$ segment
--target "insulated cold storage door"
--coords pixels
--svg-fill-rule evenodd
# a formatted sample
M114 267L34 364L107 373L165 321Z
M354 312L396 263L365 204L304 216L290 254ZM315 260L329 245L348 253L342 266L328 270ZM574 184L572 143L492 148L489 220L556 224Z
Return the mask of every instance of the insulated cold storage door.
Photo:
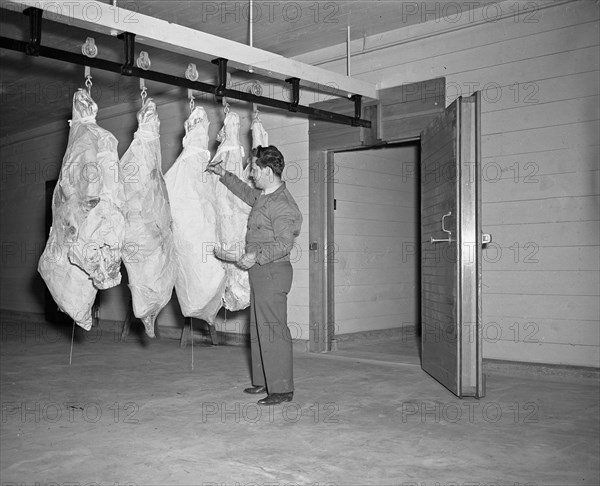
M480 185L480 92L466 98L458 98L421 133L421 315L422 368L433 377L459 397L467 396L482 397L485 393L484 377L482 373L481 334L481 253L482 237L480 229L481 208Z

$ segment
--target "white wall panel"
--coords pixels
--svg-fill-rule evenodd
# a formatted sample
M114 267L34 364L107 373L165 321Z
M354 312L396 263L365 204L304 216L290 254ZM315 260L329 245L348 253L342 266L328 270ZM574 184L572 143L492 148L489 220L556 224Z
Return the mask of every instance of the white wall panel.
M483 316L486 321L537 323L539 342L533 343L518 339L484 340L484 358L594 366L599 366L599 278L599 199L600 191L598 146L599 120L599 6L593 2L578 1L543 8L546 4L537 4L533 23L513 16L491 23L463 22L453 26L443 23L415 26L409 31L391 33L371 39L362 46L356 42L352 63L353 73L386 88L440 76L446 76L446 104L477 89L482 90L483 224L483 230L493 234L495 246L484 252ZM335 70L344 68L341 59L322 64ZM334 58L340 53L320 51L322 60ZM509 8L514 2L501 2L499 6Z

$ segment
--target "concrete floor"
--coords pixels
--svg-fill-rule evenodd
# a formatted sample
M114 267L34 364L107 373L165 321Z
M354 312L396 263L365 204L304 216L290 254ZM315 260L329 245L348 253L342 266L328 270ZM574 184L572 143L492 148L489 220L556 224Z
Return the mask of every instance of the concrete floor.
M327 486L366 485L426 486L443 485L596 485L600 483L599 390L597 379L488 374L486 399L457 399L420 369L414 339L340 343L337 354L295 353L295 401L274 407L258 407L255 398L241 392L248 383L248 350L240 346L193 346L184 350L172 339L149 340L134 332L125 344L118 341L120 330L106 327L87 332L76 329L72 360L69 366L71 330L30 323L20 327L3 327L1 347L1 485L159 485L249 486L312 485Z

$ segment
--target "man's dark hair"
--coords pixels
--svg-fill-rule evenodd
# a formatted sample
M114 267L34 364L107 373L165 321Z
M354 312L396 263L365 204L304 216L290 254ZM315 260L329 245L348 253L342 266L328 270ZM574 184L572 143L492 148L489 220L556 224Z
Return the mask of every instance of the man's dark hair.
M252 150L252 156L257 158L256 162L261 168L270 167L275 175L281 177L285 165L284 158L280 151L274 145L270 145L266 147L258 146Z

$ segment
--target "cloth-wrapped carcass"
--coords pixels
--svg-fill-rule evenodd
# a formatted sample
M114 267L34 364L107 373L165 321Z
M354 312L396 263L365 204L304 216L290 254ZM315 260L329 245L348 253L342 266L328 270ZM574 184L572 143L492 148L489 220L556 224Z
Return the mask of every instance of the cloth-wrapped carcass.
M236 254L240 254L244 252L246 232L250 207L226 188L222 183L216 187L218 224L217 231L218 241L222 250ZM223 127L218 136L220 143L212 162L221 162L224 169L247 181L247 176L244 172L244 150L239 140L240 122L237 113L227 112ZM238 267L235 263L225 262L226 280L226 286L224 298L224 304L227 309L234 311L244 309L250 305L250 289L248 272Z
M251 125L252 139L252 147L255 148L259 146L266 147L269 145L268 140L268 134L264 128L258 116L255 117Z
M161 155L159 129L160 123L155 103L147 98L137 115L138 127L131 144L119 162L119 172L125 198L125 233L122 258L127 270L129 288L131 292L134 315L143 321L147 336L154 337L154 323L158 314L171 299L176 276L170 204L161 166Z
M177 265L177 274L175 290L183 315L201 319L213 325L217 313L222 306L226 280L223 265L214 255L213 250L217 243L218 207L221 202L217 200L216 187L219 182L214 176L204 172L210 159L208 147L209 137L208 133L209 123L205 110L201 107L196 107L185 123L185 136L183 140L183 150L172 167L164 174L170 202L173 221L173 234Z
M109 132L99 127L95 121L97 106L86 90L80 89L75 95L76 103L82 107L76 110L84 115L80 118L73 117L69 143L61 171L65 171L67 177L61 179L60 185L67 199L75 205L68 205L74 209L70 217L70 227L75 243L69 248L69 259L90 275L95 286L99 289L106 289L116 286L120 283L121 250L124 236L124 216L122 211L124 204L124 197L119 179L118 166L117 139Z
M252 143L252 147L253 149L259 146L266 147L268 146L268 134L264 128L260 120L257 111L251 125ZM248 163L245 168L243 173L245 181L250 179L251 165L252 164Z
M71 316L77 324L87 330L91 327L91 309L97 290L117 286L121 279L120 268L121 260L120 251L123 240L124 220L122 211L123 197L118 178L117 140L113 135L96 124L97 106L87 91L79 89L73 97L73 113L66 152L64 156L58 183L54 191L52 204L53 220L48 242L39 262L38 269L59 308Z

